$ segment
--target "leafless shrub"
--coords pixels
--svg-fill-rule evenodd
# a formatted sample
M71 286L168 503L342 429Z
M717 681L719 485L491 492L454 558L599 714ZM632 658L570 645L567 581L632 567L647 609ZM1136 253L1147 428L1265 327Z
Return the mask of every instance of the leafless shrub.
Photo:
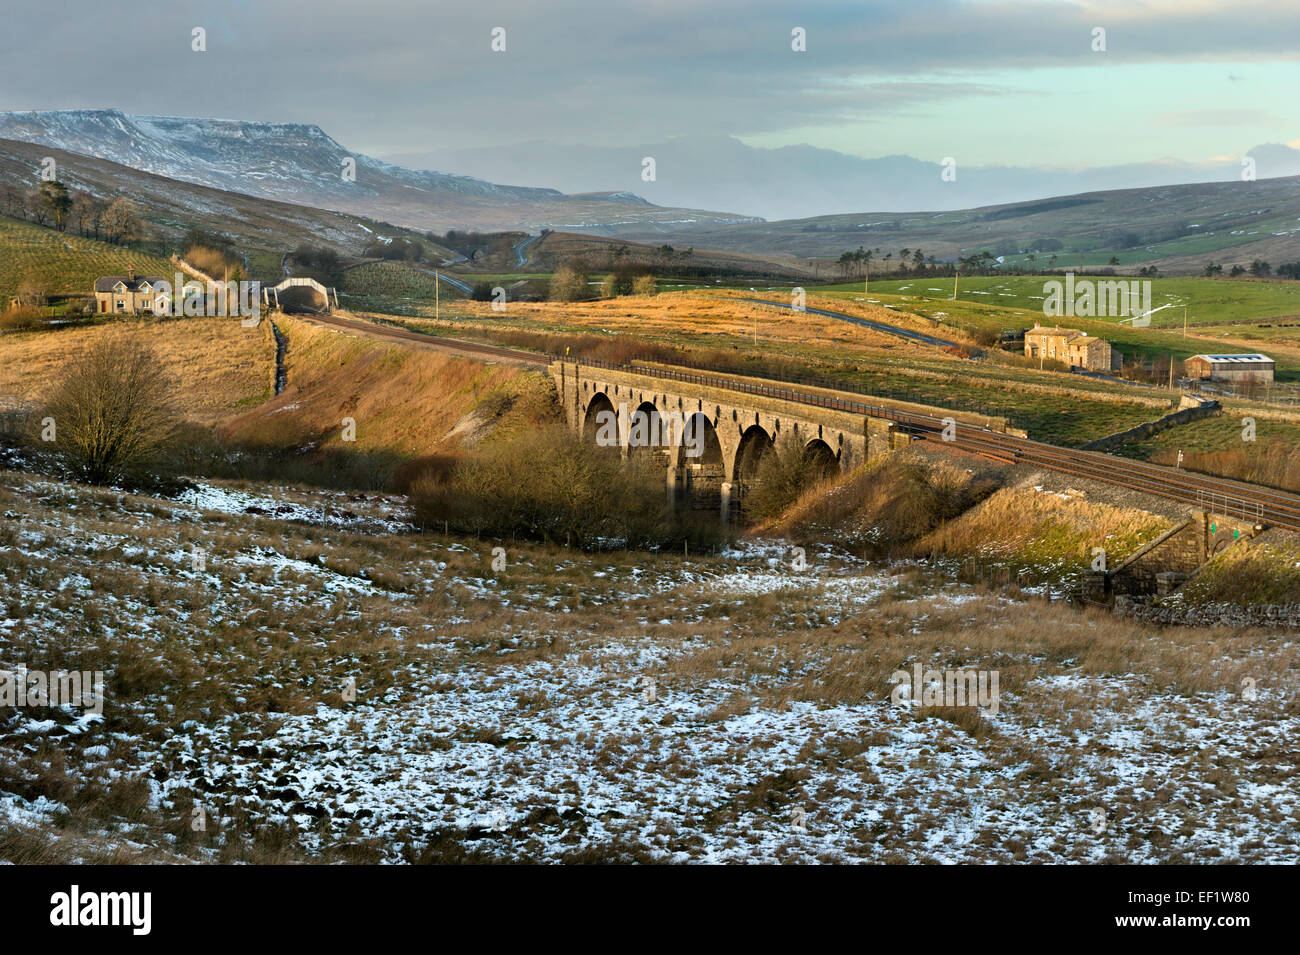
M94 484L107 484L142 473L168 443L178 426L174 405L174 383L154 351L146 345L123 337L114 337L69 359L61 370L60 379L46 401L39 425L45 439L52 425L54 445L66 463L80 478Z

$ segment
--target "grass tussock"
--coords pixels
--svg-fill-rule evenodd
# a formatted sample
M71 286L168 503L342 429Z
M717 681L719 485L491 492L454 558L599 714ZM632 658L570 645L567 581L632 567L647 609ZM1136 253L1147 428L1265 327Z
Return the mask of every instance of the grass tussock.
M981 557L1060 567L1088 566L1094 558L1093 548L1104 548L1110 567L1172 526L1168 519L1135 508L1119 507L1087 500L1080 492L1056 493L1031 487L1008 487L996 491L960 517L935 529L916 543L915 552L955 557Z
M669 507L662 476L653 466L623 460L616 449L599 447L576 436L561 424L503 434L458 460L444 475L427 474L411 482L410 497L418 524L431 528L442 528L482 537L536 540L552 544L590 548L604 546L653 547L692 541L698 546L715 544L721 533L714 523L694 515L680 516Z
M761 522L755 530L760 533L779 534L800 540L836 540L867 555L906 555L917 549L917 542L934 529L967 510L994 490L992 482L945 464L931 465L891 456L868 463L846 475L805 492L783 515Z
M1184 599L1190 602L1228 603L1243 606L1300 604L1300 547L1293 541L1275 540L1233 547L1210 562L1183 590Z

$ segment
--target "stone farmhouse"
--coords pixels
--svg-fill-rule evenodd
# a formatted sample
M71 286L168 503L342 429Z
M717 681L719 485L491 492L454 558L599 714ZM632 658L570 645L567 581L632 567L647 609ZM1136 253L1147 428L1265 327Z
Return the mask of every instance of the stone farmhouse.
M1074 367L1103 372L1118 371L1122 365L1122 354L1111 346L1109 342L1076 329L1036 326L1025 333L1024 347L1026 357L1040 359L1046 358L1060 361Z
M136 276L134 268L130 267L126 276L108 276L98 278L95 283L96 312L103 314L133 314L166 315L171 313L170 294L163 294L161 289L171 290L167 279L160 276Z

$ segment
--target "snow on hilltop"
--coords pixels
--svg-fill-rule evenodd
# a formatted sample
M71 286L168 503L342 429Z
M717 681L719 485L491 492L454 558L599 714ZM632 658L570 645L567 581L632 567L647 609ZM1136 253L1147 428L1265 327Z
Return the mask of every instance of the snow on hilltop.
M110 161L177 180L288 201L302 201L309 192L316 202L334 195L380 194L393 186L454 192L463 195L509 200L543 200L561 197L558 190L498 185L471 177L407 169L348 151L316 125L124 114L114 109L0 112L0 137L29 142ZM344 158L357 161L357 182L346 182L341 175Z

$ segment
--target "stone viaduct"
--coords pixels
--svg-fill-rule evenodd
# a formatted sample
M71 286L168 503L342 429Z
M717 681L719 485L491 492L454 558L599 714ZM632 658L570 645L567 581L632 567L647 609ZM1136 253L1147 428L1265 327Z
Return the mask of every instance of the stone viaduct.
M549 367L570 428L592 441L618 446L624 456L647 455L664 473L669 499L718 508L726 520L738 511L763 456L789 435L803 447L805 455L827 473L836 473L909 443L913 439L889 419L807 402L822 394L827 405L835 405L836 392L800 387L798 394L756 384L743 377L711 372L695 375L683 369L607 367L586 361L555 360Z

